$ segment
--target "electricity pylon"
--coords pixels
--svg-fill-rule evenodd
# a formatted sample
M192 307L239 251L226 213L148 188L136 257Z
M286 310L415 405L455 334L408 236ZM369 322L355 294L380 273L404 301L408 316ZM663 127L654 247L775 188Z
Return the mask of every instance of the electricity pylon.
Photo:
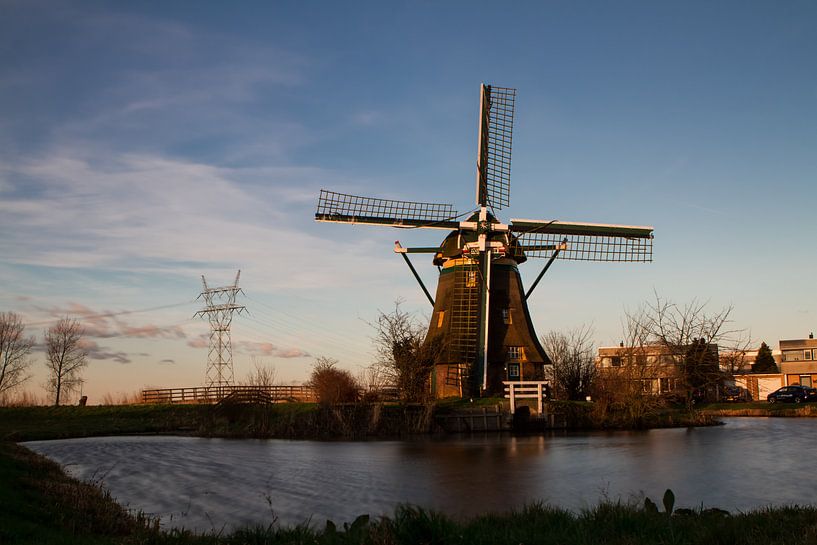
M207 316L210 326L208 361L206 375L206 388L216 388L220 398L226 395L225 389L232 387L234 382L230 328L234 311L240 314L247 307L235 303L237 294L244 291L238 287L240 274L240 269L237 274L233 286L209 288L205 278L202 274L203 290L198 297L205 300L205 308L197 312L194 316Z

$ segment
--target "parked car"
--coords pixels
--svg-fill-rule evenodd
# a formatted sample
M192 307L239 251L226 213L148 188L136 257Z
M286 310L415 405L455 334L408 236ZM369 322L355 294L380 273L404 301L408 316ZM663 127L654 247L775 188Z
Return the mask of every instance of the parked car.
M813 401L817 401L817 389L798 385L791 385L779 389L767 395L767 400L769 403L784 402L792 402L797 403Z
M737 386L725 386L722 391L721 400L725 402L743 402L748 401L749 397L747 389Z

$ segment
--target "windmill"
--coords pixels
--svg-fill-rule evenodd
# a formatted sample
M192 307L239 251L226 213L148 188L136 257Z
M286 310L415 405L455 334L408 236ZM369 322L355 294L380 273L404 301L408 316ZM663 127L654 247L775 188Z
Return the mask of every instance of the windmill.
M539 380L550 361L537 339L526 301L555 259L616 262L648 262L652 260L653 227L538 220L512 219L506 224L499 221L495 212L509 206L512 135L516 90L482 84L481 89L476 185L476 209L461 215L449 204L392 200L356 196L321 189L315 221L448 230L448 234L440 245L433 247L405 248L396 241L394 251L403 257L433 307L427 341L441 336L443 349L438 353L431 379L435 396L476 395L499 392L504 380ZM431 296L408 257L412 253L431 253L440 273L435 298ZM523 289L517 266L529 258L547 258L546 263L527 293Z

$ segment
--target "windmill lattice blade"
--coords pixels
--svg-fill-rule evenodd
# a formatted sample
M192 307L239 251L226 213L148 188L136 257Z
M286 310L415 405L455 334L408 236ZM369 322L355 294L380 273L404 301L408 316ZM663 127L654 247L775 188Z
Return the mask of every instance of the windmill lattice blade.
M560 244L566 239L566 247L558 254L557 259L586 261L623 262L652 262L652 239L605 236L583 235L564 235L552 233L526 233L519 236L520 248L528 258L549 258L553 252L553 247Z
M384 225L454 229L459 227L459 223L456 219L458 214L451 204L430 203L390 200L345 194L321 189L315 218L319 221L373 224Z
M619 262L652 262L653 231L652 227L531 220L512 220L511 230L517 234L519 246L527 257L549 258L552 254L555 246L565 243L557 258L569 260Z
M491 86L485 86L487 105L482 106L488 111L483 111L483 131L481 131L480 154L480 161L485 161L485 165L481 165L480 182L478 189L478 203L497 210L509 205L510 193L510 178L513 124L515 105L516 89Z

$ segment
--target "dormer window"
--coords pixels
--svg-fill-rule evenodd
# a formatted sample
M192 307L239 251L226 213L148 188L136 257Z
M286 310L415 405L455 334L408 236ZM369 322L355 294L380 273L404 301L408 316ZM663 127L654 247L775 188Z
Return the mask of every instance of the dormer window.
M514 361L518 361L524 359L524 348L520 346L508 346L507 354L508 360Z

